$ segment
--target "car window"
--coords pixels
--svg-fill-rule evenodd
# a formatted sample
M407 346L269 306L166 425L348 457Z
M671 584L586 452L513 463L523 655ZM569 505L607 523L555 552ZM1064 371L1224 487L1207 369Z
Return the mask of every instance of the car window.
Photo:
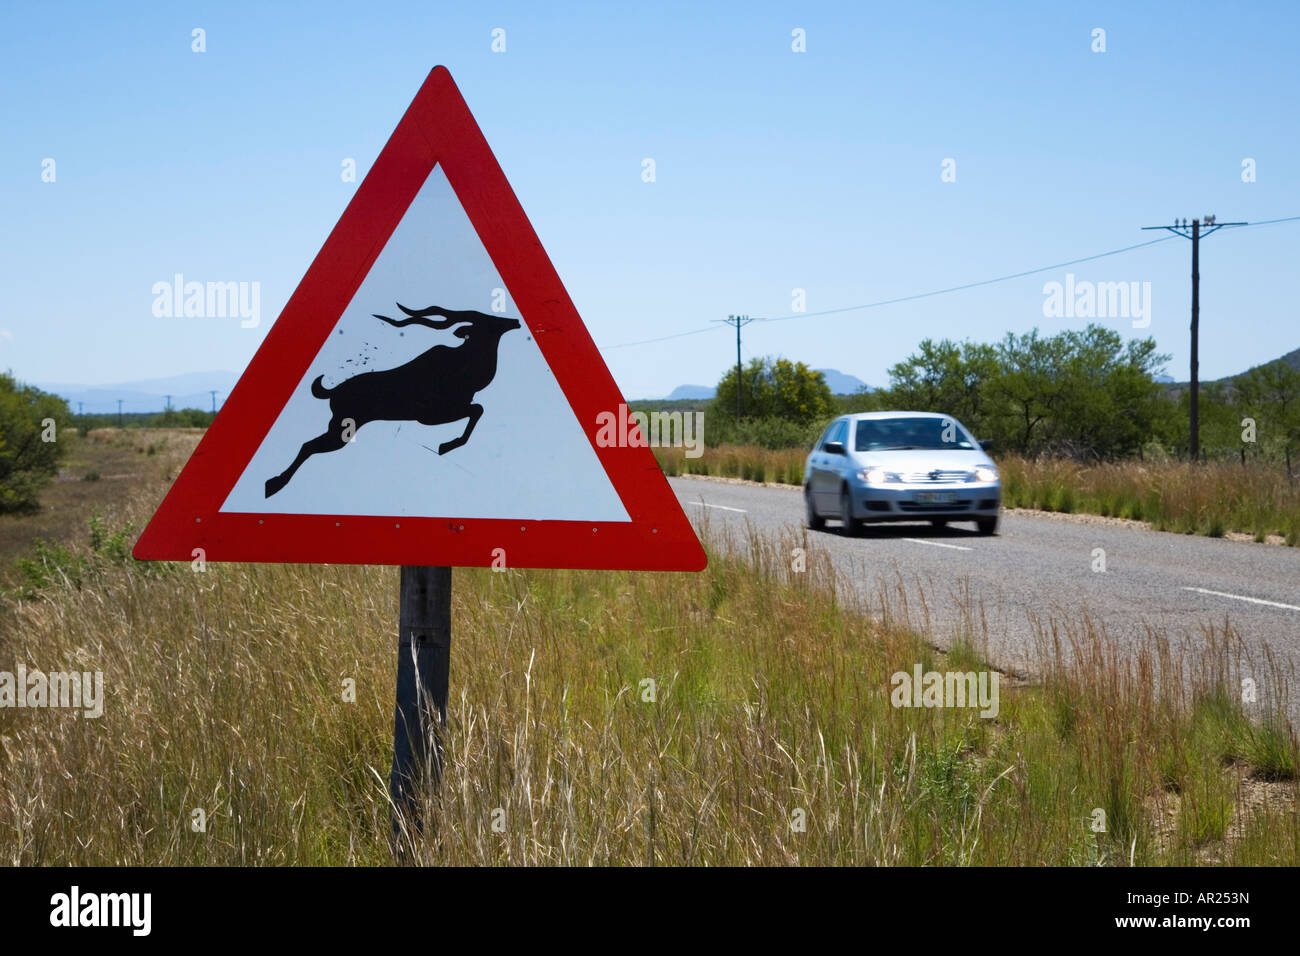
M857 424L854 446L856 451L908 450L912 449L935 450L953 449L970 450L975 447L973 439L954 418L938 418L899 417L895 418L861 420Z
M823 451L828 444L835 442L846 444L848 425L848 420L839 420L831 426L822 444Z

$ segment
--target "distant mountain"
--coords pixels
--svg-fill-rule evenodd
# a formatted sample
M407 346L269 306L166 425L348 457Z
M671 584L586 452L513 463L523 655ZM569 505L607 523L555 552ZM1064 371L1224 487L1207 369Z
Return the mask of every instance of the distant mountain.
M869 391L874 390L860 379L855 376L832 369L818 369L825 377L826 382L833 394L842 395L854 394L865 388Z
M101 385L31 382L32 386L65 398L73 412L96 413L116 413L121 399L121 410L127 413L162 412L166 403L166 396L170 395L173 409L196 408L209 411L213 402L211 391L216 390L216 404L219 408L239 377L233 372L213 371Z
M833 394L853 394L864 388L870 391L874 390L858 377L832 369L816 369L823 373L828 386ZM679 385L663 401L700 400L712 399L716 393L716 387L697 385Z
M1275 359L1260 363L1240 373L1235 373L1212 381L1225 384L1229 383L1239 375L1256 368L1272 365L1276 363L1283 363L1300 371L1300 347ZM1156 376L1155 380L1163 384L1173 384L1179 389L1186 389L1190 383L1185 379L1175 379L1167 375ZM1210 384L1204 380L1202 380L1203 384Z
M1282 363L1290 366L1300 371L1300 347L1276 359L1261 364L1258 367L1265 365L1272 365L1276 363Z
M696 385L680 385L673 390L665 400L668 401L689 400L710 399L714 397L716 391L715 387Z

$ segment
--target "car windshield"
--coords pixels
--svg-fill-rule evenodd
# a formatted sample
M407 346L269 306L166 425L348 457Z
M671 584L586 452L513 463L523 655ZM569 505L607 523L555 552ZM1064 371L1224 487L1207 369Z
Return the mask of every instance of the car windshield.
M953 419L939 418L900 417L896 418L860 420L856 425L855 451L911 450L940 450L947 449L970 450L975 447L964 429Z

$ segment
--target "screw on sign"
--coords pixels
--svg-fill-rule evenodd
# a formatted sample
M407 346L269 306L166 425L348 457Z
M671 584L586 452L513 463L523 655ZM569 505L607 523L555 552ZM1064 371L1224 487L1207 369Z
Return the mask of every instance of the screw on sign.
M497 566L504 552L513 568L701 570L704 551L646 444L597 443L599 417L624 401L447 69L431 72L283 311L138 541L133 554L143 560L190 560L197 547L212 561L386 564L402 566L394 759L390 778L394 831L419 829L417 793L440 779L449 677L451 566ZM529 480L517 479L520 460L529 462ZM515 314L501 313L503 288Z

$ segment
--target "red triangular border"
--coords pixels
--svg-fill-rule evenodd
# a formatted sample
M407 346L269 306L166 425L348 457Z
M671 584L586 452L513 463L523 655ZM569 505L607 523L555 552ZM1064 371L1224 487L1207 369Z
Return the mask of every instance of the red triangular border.
M702 547L648 447L600 447L595 441L598 413L618 411L623 399L485 139L445 66L433 69L236 386L136 544L133 556L149 560L192 560L200 548L206 561L231 561L470 566L491 566L495 549L504 548L506 566L699 571L707 563ZM632 522L612 522L223 513L219 510L435 165L440 165L600 460ZM540 479L564 482L563 474Z

